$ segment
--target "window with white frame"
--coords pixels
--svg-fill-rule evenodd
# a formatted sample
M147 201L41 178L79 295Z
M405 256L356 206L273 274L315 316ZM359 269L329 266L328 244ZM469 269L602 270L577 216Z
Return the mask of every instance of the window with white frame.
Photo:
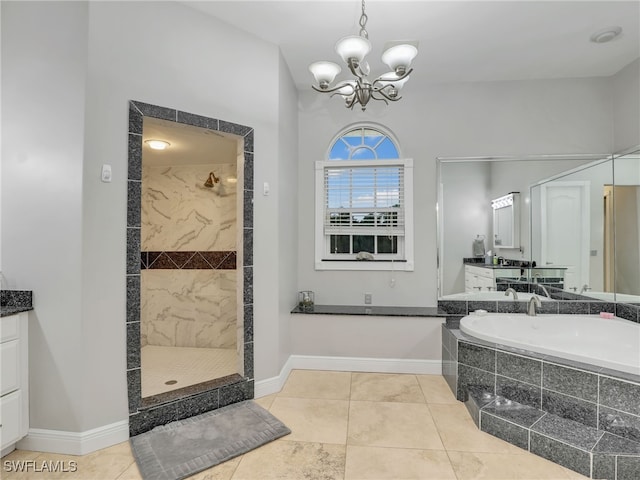
M390 132L379 126L364 125L348 127L332 142L326 161L316 161L316 269L327 270L413 270L412 159L402 159L398 145Z

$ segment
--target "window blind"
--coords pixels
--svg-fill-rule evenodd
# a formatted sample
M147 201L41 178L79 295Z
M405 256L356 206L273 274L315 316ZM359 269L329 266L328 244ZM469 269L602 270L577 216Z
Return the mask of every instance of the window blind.
M387 166L378 159L375 167L369 163L359 166L324 166L324 234L355 234L403 236L405 231L404 166L396 162Z

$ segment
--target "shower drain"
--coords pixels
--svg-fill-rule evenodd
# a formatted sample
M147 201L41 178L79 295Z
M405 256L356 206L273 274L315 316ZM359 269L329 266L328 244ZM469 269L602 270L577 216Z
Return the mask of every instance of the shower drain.
M177 383L177 380L170 380L165 382L165 385L173 385Z

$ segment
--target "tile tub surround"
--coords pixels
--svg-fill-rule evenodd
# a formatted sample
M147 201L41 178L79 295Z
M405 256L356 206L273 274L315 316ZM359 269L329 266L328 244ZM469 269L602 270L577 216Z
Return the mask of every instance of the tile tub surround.
M250 127L132 100L129 105L128 161L128 202L126 238L127 246L126 280L127 290L127 377L129 397L129 415L130 434L135 435L175 420L186 418L236 402L253 398L254 394L253 367L253 209L254 130ZM237 228L242 228L243 246L242 253L237 259L237 272L242 274L241 314L238 320L239 335L238 346L243 352L240 360L243 364L244 373L242 379L213 387L209 390L192 394L147 408L142 408L141 395L140 317L141 275L141 216L142 142L143 120L145 116L167 120L217 131L244 140L244 163L242 172L244 181L242 218L237 218ZM184 247L190 251L199 251L199 246ZM227 246L218 248L226 251ZM178 250L171 246L170 251Z
M593 478L632 479L640 467L640 376L612 371L612 370L525 351L477 340L444 325L442 334L443 376L459 401L466 402L475 421L482 427L480 420L484 412L491 417L482 429L524 448L525 440L530 451L586 475L593 474ZM496 418L496 412L486 407L496 400L496 396L515 405L514 411L533 416L536 411L549 417L544 422L526 425L504 415ZM559 435L572 430L580 431L576 435L595 435L599 438L591 444L582 444Z
M0 316L7 316L31 310L33 309L33 295L32 291L18 290L0 290Z

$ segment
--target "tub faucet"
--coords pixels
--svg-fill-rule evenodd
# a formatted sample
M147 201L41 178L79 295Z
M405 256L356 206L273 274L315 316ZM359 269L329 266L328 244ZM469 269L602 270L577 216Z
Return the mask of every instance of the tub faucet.
M547 289L544 285L539 285L539 286L542 290L544 293L546 297L551 299L551 297Z
M533 295L529 300L528 302L527 315L531 316L535 316L537 315L536 311L536 307L541 308L542 306L540 299L537 296Z
M518 297L516 291L512 288L508 288L505 292L505 296L507 296L511 293L513 296L514 301L518 300Z
M580 294L582 294L586 291L590 290L590 287L586 284L584 284L581 289L580 292Z

